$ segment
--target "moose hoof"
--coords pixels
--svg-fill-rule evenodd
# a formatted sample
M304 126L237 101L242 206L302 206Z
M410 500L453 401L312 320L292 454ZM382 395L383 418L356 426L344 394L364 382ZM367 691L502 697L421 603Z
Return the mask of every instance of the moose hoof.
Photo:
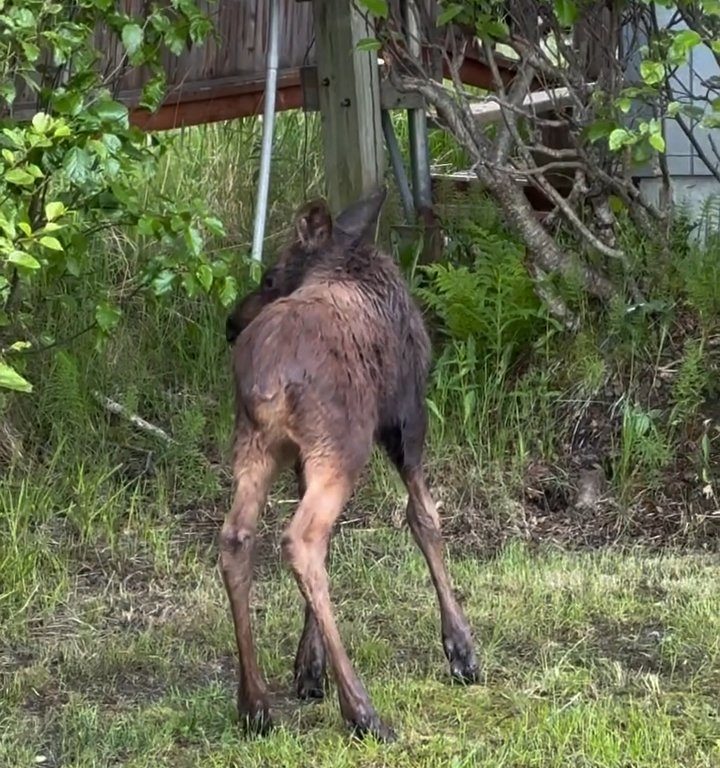
M349 723L352 735L359 739L363 739L369 736L380 742L389 743L396 741L397 737L393 729L382 722L377 715L373 714L360 716L353 719Z
M297 670L295 677L297 695L302 700L322 700L325 696L325 676L323 668L318 665L311 665L311 668L301 669Z
M471 641L467 640L457 640L445 638L443 642L445 653L450 665L450 670L452 678L457 682L465 685L477 683L480 677L480 671L479 666Z
M261 701L253 702L249 705L243 705L238 707L239 721L240 727L246 736L251 737L261 737L267 735L274 725L270 713L268 703Z

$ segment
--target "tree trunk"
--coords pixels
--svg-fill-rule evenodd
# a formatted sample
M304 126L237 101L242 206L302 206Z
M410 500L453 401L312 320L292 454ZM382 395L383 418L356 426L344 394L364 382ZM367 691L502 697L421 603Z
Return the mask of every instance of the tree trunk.
M568 278L580 278L585 289L591 294L604 300L612 298L616 292L610 281L586 265L580 263L561 250L555 241L535 217L534 212L524 193L512 179L493 174L480 166L477 169L478 176L495 198L501 207L509 224L514 227L529 249L532 259L544 272L559 273Z

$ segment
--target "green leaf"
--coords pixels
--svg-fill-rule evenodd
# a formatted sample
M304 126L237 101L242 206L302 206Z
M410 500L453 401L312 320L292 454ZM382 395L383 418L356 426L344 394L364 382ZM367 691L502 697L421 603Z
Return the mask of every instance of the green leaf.
M652 152L649 143L646 141L638 141L632 148L632 158L635 163L639 165L642 165L648 162L652 156Z
M211 268L208 264L203 264L198 267L195 273L197 279L205 291L205 292L209 292L212 286L213 278L213 273Z
M384 18L388 18L388 5L387 0L359 0L359 4L366 9L373 15L377 17Z
M665 69L663 63L661 62L649 60L645 60L641 63L640 70L641 78L649 85L656 85L662 82L665 77Z
M96 306L95 315L96 322L102 331L107 332L113 329L118 323L122 314L119 309L111 305L107 301L103 301Z
M484 33L491 38L502 41L507 39L509 36L509 27L503 22L499 20L489 20L484 27Z
M47 236L42 236L39 240L40 244L49 249L55 251L64 251L62 244L55 237L46 235Z
M425 401L429 411L437 418L440 423L444 423L445 420L441 412L435 402L431 398L426 398Z
M710 45L713 52L716 53L720 54L720 39L715 40L711 41Z
M70 181L79 186L83 184L87 179L92 165L92 157L84 150L74 145L65 155L63 159L63 167Z
M589 126L587 133L587 137L590 142L593 143L599 139L608 137L616 126L616 122L609 120L598 120Z
M226 307L233 303L237 296L237 283L234 277L229 276L225 278L220 294L220 300L223 306Z
M364 52L376 51L380 49L381 45L380 41L375 38L367 37L369 38L364 38L358 41L355 48L359 51Z
M8 105L12 105L16 97L16 88L14 82L2 82L0 85L0 98L4 100Z
M192 19L189 26L189 36L193 44L201 44L213 30L212 22L209 19L201 17L197 17Z
M686 29L677 33L672 40L668 53L670 59L676 64L687 61L690 51L703 41L700 34L690 29Z
M190 253L194 256L199 256L202 251L203 243L203 239L201 233L194 227L191 226L186 228L184 235L184 239Z
M27 41L22 41L20 43L26 58L32 65L36 62L40 56L40 50L38 46L31 42Z
M10 18L14 26L26 30L34 30L36 26L36 19L30 8L24 7L20 3L16 3L14 8L10 8L9 18Z
M226 234L224 226L221 220L216 217L209 216L204 219L204 223L210 233L218 237L222 237Z
M21 186L29 186L33 185L35 181L35 177L26 170L22 168L12 168L5 172L4 177L7 182Z
M165 95L166 83L166 76L164 72L160 72L146 82L143 87L139 105L151 111L155 111L161 104Z
M72 130L71 132L70 126L63 122L63 123L58 124L53 133L54 138L68 137L72 135Z
M446 25L452 21L464 11L463 6L457 3L451 3L439 14L436 22L437 26L442 26Z
M631 99L626 96L622 96L616 100L616 105L619 110L625 114L626 114L630 111L632 104Z
M8 262L32 270L36 270L41 268L40 262L31 255L25 252L17 250L13 250L6 257Z
M666 144L664 138L660 132L650 134L649 141L651 146L659 152L665 152Z
M554 5L555 15L562 26L571 26L578 20L578 9L574 0L555 0Z
M74 116L78 115L82 109L84 100L81 93L73 90L55 91L52 96L52 104L55 110L59 113ZM55 135L58 135L56 130Z
M68 255L65 260L65 268L68 274L76 278L80 276L82 270L80 264L75 256L71 255Z
M53 221L62 216L67 211L65 206L62 202L54 201L53 202L47 203L45 207L45 212L46 220L49 222Z
M139 219L137 223L137 231L139 235L146 236L154 236L161 228L161 222L151 215L143 214Z
M124 26L121 33L122 42L129 55L133 56L138 50L142 46L144 34L142 29L137 23L131 23Z
M618 215L626 209L626 205L624 201L620 198L611 194L608 198L608 201L612 212Z
M169 292L172 287L173 282L175 281L176 273L170 270L163 270L160 274L156 276L152 282L152 287L155 294L159 296Z
M3 361L0 361L0 387L20 392L28 393L32 392L33 386L13 368Z
M684 115L693 119L700 120L704 116L705 112L704 108L695 105L689 104L682 104L682 111Z
M177 56L181 55L184 49L186 40L186 35L183 29L178 27L178 25L172 25L164 35L164 42L171 52Z
M609 134L608 140L609 148L614 151L627 144L632 140L632 136L626 129L620 128L616 128Z
M701 43L702 39L699 33L691 29L684 29L677 33L674 38L673 43L689 48L694 47Z
M201 290L201 286L198 280L192 273L187 272L182 276L181 283L183 288L190 299L195 298Z
M128 108L123 104L119 102L111 100L103 100L93 106L93 113L99 117L102 121L115 123L126 128L129 124L129 115Z
M43 112L38 112L33 117L31 123L34 130L39 134L45 134L50 128L53 122L51 117L47 114Z
M213 262L211 266L214 278L219 279L224 279L227 275L229 270L227 262L219 259Z

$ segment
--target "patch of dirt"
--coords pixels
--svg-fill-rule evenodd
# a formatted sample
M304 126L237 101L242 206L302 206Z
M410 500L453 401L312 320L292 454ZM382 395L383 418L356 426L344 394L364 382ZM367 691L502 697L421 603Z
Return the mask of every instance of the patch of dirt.
M605 617L594 622L591 641L599 657L618 662L626 670L637 673L648 673L658 675L664 682L665 686L684 685L691 679L695 680L696 687L698 677L708 684L708 689L714 691L716 682L699 673L707 669L709 660L706 653L697 648L684 646L681 653L672 654L663 651L664 644L672 642L673 630L658 622L641 624L610 622Z

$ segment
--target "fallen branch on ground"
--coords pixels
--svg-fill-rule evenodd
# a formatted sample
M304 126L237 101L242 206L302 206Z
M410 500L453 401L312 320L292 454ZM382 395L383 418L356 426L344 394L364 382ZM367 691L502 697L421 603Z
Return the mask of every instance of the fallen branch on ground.
M175 443L175 440L166 432L161 428L132 413L125 407L119 403L103 395L97 391L93 391L92 395L105 410L116 415L122 416L134 426L143 431L148 432L168 443Z

